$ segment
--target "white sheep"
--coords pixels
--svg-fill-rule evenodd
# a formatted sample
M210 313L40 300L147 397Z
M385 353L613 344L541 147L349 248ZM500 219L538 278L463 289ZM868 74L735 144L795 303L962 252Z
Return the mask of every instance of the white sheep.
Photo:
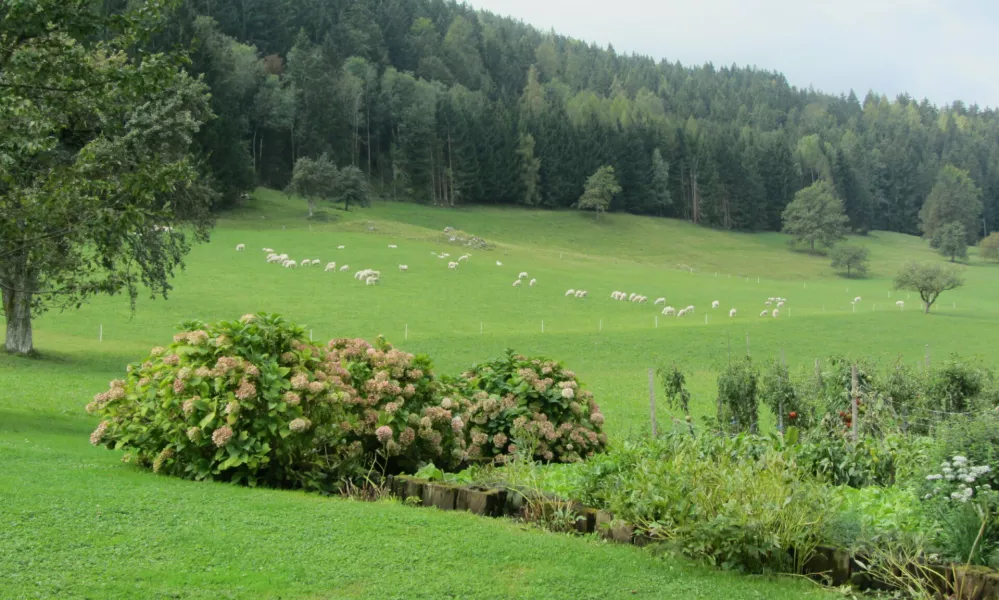
M263 252L270 254L273 254L275 251L273 249L269 248L263 248Z
M720 302L716 300L712 302L712 309L716 309L719 308L720 304Z
M685 316L688 314L688 310L686 309L682 309L677 313L677 317L680 318Z
M737 312L734 308L729 311L729 317L731 318L735 317Z
M408 265L400 264L399 266L399 270L402 272L408 272Z
M337 266L335 262L331 262L326 265L324 272L329 272L333 271L335 274Z
M639 296L638 301L638 303L643 304L647 303L648 298L644 296Z
M785 302L783 301L779 301L777 304L777 308L783 308L785 304Z
M272 253L267 256L266 262L269 263L274 263L281 262L280 256Z
M777 318L778 317L780 312L779 309L774 309L772 313L772 317L775 318Z
M522 280L518 278L518 279L513 282L513 287L520 287L522 284Z
M344 245L340 245L336 248L341 250L346 248L346 246Z
M765 310L760 313L760 317L766 317L769 315L769 311L767 310Z
M536 279L531 279L529 283L529 287L533 287L536 285L537 281Z
M321 264L321 261L318 259L313 259L312 261L312 265L315 266L317 266Z
M579 290L575 292L574 295L576 298L581 298L583 293L583 291L581 290Z
M904 309L905 302L901 300L900 300L895 303L898 308L903 309Z
M241 244L243 243L236 245L236 251L244 251L245 249L245 244Z
M564 294L566 297L575 295L576 291L574 289L571 289L567 290L565 294Z
M349 265L342 265L339 270L340 272L344 272L349 271Z
M289 258L290 258L288 254L280 254L279 257L281 261L289 260Z
M661 304L665 305L666 301L666 299L662 297L655 300L654 305L658 305Z
M769 299L765 302L766 307L767 306L771 306L773 304L773 300Z
M524 279L528 278L528 273L526 272L521 272L518 276L519 279Z
M854 300L854 301L852 302L857 303L861 302L862 298L859 296L857 296Z
M375 285L379 282L379 278L374 276L370 276L365 279L365 281L366 285L371 286Z
M692 304L685 309L688 313L692 313L695 312L695 308Z
M470 255L466 254L465 254L460 257L459 256L458 262L460 262L468 260L470 257Z
M637 295L636 293L630 293L628 297L629 302L630 301L634 301L634 300Z
M676 309L671 306L667 306L663 309L662 314L665 316L675 316L676 314Z
M503 263L499 261L496 261L496 266L503 266Z
M453 262L453 261L448 263L448 269L457 270L459 265L459 263L457 262Z
M286 268L295 268L298 266L295 260L287 260L282 265Z
M308 259L304 259L303 261L302 259L300 266L303 267L307 267L311 266L312 262Z
M389 243L388 248L392 249L396 249L399 247L395 244L390 244Z
M588 295L588 291L586 291L584 290L581 297L586 298Z

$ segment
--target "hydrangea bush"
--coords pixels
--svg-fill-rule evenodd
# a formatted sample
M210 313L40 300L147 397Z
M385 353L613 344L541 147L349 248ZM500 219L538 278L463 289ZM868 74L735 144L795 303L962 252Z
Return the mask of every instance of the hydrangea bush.
M246 315L237 321L223 321L210 326L199 322L187 322L168 347L155 347L143 362L128 365L126 378L110 382L110 389L97 395L86 409L103 419L91 436L91 444L126 450L123 461L133 460L158 472L194 479L217 479L278 486L324 487L326 462L319 443L340 411L338 391L330 386L322 370L323 350L304 342L302 329L273 315Z
M194 479L214 479L282 487L335 490L343 479L358 476L375 466L383 470L413 470L429 460L448 466L464 459L464 427L460 407L437 399L437 385L428 359L400 352L380 338L374 346L363 340L334 339L326 348L306 342L303 329L272 315L246 315L238 321L211 324L187 322L169 347L153 349L146 361L128 366L126 378L114 381L87 406L87 410L103 419L91 436L91 443L127 451L122 460L133 460L158 472Z
M530 358L508 351L503 357L474 366L460 377L448 381L450 394L445 400L462 406L467 413L467 454L471 460L492 460L501 464L509 461L517 450L516 442L531 443L534 447L534 458L545 461L572 462L583 460L606 448L607 439L602 430L604 417L590 392L582 389L574 373L557 362L540 358Z

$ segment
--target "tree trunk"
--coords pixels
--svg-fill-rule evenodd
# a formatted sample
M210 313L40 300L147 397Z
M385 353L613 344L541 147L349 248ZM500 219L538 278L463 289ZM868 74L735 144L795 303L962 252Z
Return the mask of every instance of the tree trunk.
M32 294L27 291L33 283L29 277L22 275L11 277L10 282L10 287L3 287L2 294L3 307L6 320L6 331L5 350L10 353L26 355L33 353L33 338L30 308L32 300Z

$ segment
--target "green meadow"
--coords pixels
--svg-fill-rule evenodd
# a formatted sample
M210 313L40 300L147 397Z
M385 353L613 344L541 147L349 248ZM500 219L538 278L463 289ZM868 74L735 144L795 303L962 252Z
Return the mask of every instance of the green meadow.
M923 315L917 296L891 291L891 277L904 260L942 261L917 237L877 232L850 241L871 248L871 269L867 279L843 279L822 257L789 251L785 235L719 232L676 221L612 214L600 218L574 212L489 208L442 209L386 202L348 212L327 209L331 222L306 221L304 201L260 189L246 207L222 216L209 244L195 247L168 300L140 299L133 314L126 298L98 298L78 310L48 313L35 322L36 359L0 358L0 598L807 598L827 594L804 580L745 577L652 556L642 550L526 529L516 524L383 502L370 504L303 494L178 481L123 465L116 454L90 446L86 437L96 422L82 407L129 363L169 340L177 324L187 319L216 320L258 311L279 313L309 329L316 340L383 335L404 350L431 355L439 373L455 373L509 349L563 360L595 394L613 438L648 429L648 368L676 360L690 373L695 417L712 413L718 366L747 352L757 361L782 356L792 368L807 368L833 354L922 362L958 353L995 364L999 318L999 268L972 257L964 288L944 294L930 315ZM447 225L484 238L490 249L470 249L449 242L442 232ZM265 261L265 246L294 259L319 259L321 266L289 270ZM696 306L692 317L664 317L652 302L661 296L673 307ZM758 316L773 295L788 298L779 318ZM382 271L380 285L366 286L351 275L365 267ZM612 291L645 294L648 305L613 301ZM535 287L512 285L522 270L538 281ZM323 271L330 261L349 266L351 273ZM464 253L472 255L455 271L446 266ZM565 297L569 289L589 291L587 298Z

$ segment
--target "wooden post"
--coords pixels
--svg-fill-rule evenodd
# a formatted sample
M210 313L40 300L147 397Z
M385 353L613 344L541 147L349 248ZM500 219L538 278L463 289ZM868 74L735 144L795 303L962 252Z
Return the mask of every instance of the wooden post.
M602 332L602 319L599 320L598 331Z
M404 339L407 339L408 341L408 324L406 324L405 327Z
M656 438L658 434L657 429L656 407L655 400L654 375L654 369L650 368L648 369L649 391L650 415L651 420L652 432L653 437Z
M103 338L103 327L102 323L99 327L99 342L102 342Z
M746 335L747 356L751 356L750 349L750 335L748 331Z
M784 411L783 398L779 399L778 414L778 430L782 435L784 431L784 422L783 417ZM783 371L785 364L784 348L781 348L782 380L784 376Z
M858 441L859 422L858 409L858 403L860 395L859 388L857 367L855 363L852 367L852 435L854 443Z
M542 319L541 324L541 332L544 333L544 322Z
M928 369L930 365L930 355L929 344L925 344L924 357L924 368Z

